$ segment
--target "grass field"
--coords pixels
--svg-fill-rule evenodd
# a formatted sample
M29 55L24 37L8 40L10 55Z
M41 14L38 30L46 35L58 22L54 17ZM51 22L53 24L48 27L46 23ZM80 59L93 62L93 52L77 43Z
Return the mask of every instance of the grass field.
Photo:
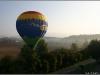
M15 58L16 56L17 58L17 56L20 52L20 48L16 46L12 45L13 46L9 45L5 45L7 46L0 46L0 58L3 58L5 56L11 56Z

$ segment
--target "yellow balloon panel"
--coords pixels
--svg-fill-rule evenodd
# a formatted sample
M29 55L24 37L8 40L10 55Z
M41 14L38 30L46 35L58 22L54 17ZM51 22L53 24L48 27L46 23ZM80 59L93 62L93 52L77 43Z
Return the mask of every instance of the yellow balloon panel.
M30 12L32 13L28 12L30 13L26 12L28 13L24 13L19 16L18 19L19 20L32 19L36 19L43 20L47 21L47 20L46 16L43 15L39 13L34 12L36 13L32 12L34 13Z

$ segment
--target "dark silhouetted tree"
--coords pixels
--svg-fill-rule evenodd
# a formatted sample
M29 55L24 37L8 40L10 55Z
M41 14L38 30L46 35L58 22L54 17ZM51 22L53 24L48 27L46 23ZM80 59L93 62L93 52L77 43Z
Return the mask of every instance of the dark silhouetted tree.
M5 57L0 60L0 74L8 74L12 73L12 61L10 57L8 56Z
M87 49L89 55L96 59L99 59L100 57L100 41L94 40L92 40L86 49Z
M75 51L79 50L79 49L76 43L72 43L71 48L71 50Z
M38 43L36 49L36 50L39 55L44 55L42 54L48 53L48 49L47 44L44 39L41 39Z

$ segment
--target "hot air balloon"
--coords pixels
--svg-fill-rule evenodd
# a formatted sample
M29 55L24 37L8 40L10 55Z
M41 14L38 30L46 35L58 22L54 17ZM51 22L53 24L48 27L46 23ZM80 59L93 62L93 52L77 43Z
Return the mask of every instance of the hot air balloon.
M22 38L26 43L28 45L31 47L35 47L41 37L42 38L44 36L47 30L48 25L46 16L45 16L39 12L33 11L25 11L27 12L23 12L22 14L18 16L16 23L16 27L17 31Z

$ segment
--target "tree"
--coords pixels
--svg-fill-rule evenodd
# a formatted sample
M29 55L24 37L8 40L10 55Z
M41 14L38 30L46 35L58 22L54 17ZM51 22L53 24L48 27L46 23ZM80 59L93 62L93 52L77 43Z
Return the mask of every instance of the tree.
M35 68L36 64L33 63L36 62L37 58L38 59L36 51L32 50L34 49L28 46L29 45L24 45L22 49L21 50L20 54L19 55L18 62L16 62L22 64L20 66L22 67L22 71L20 72L24 73L28 73L31 74L35 72L36 66Z
M48 71L50 72L48 73L56 71L57 67L57 59L56 54L53 50L53 52L48 52L50 53L45 54L42 60L44 60L48 61L48 65L49 69Z
M39 56L40 54L40 56L46 53L48 53L48 49L47 44L45 41L46 40L41 39L37 45L36 50Z
M62 61L63 55L59 52L57 52L57 63L56 67L57 65L57 70L61 68L62 68Z
M43 61L42 59L42 66L41 64L42 69L41 70L42 72L40 73L45 73L43 74L48 73L49 73L49 65L48 61L44 59Z
M76 51L78 50L78 47L76 43L72 43L71 48L71 50Z
M12 67L11 69L12 65L12 61L10 57L9 56L5 56L7 57L2 58L0 62L0 73L3 74L8 74L12 73Z
M100 41L94 40L92 40L86 49L88 50L88 54L92 56L93 58L98 59L100 58Z

